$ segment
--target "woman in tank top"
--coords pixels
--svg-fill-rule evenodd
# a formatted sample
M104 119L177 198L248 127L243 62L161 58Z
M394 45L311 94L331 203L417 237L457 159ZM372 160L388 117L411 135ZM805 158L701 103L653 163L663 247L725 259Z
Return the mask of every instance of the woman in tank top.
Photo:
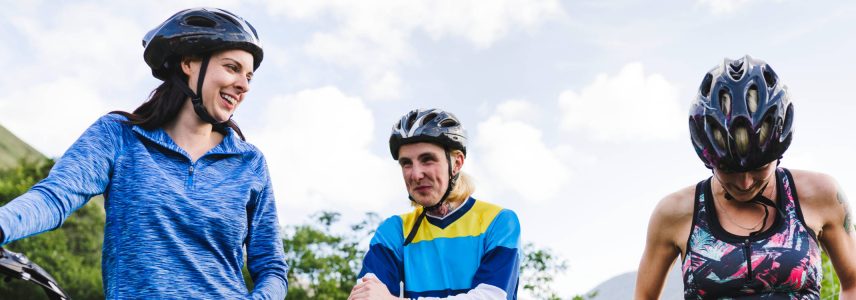
M698 155L714 175L694 185L684 188L662 199L650 218L645 250L639 268L639 276L636 283L635 299L658 299L668 271L678 256L683 272L685 299L821 299L820 288L822 274L820 252L826 251L841 282L840 299L856 299L856 228L851 222L851 213L841 188L832 177L819 173L781 168L778 163L793 137L793 107L786 88L769 65L762 61L746 56L737 60L726 60L705 75L689 113L689 124L692 141Z

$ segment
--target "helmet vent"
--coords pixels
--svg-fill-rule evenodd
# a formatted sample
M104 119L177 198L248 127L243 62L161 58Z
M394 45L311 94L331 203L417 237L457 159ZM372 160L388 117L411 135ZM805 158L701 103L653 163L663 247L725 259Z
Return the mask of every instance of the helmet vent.
M768 66L770 65L766 65L763 69L763 75L768 88L770 88L776 85L777 81L777 76L773 70Z
M747 106L750 113L755 113L757 110L759 102L758 97L758 91L757 86L753 85L748 89L746 97L747 105Z
M458 126L459 124L458 122L452 119L446 119L442 121L438 124L442 127L451 127Z
M759 130L759 141L761 144L765 144L770 136L770 132L772 127L772 119L768 114L768 117L764 119L764 120Z
M734 135L734 139L737 149L738 153L741 155L746 155L749 150L749 134L747 129L745 126L741 126L735 130Z
M217 25L216 21L210 19L205 17L199 16L190 16L184 19L184 23L191 26L200 27L212 28L216 26Z
M431 113L427 115L422 119L422 124L420 125L423 125L428 122L430 122L433 120L437 117L437 114L435 113Z
M731 102L732 98L730 94L727 89L722 89L719 94L720 106L721 110L723 111L725 115L729 115L731 111Z
M416 115L415 113L411 113L408 117L406 121L406 127L407 129L412 128L416 120Z
M216 13L214 14L222 18L239 27L242 27L242 25L238 23L238 21L234 18L236 17L226 14L220 13Z
M705 75L705 76L700 87L699 88L699 92L702 96L703 97L708 97L710 94L711 87L712 81L712 75L709 73Z
M724 131L720 128L718 129L713 131L714 139L717 144L718 147L722 149L726 148L726 144L725 135Z
M744 72L743 65L744 67L744 62L741 58L740 60L736 60L731 62L728 66L728 73L733 80L740 80L742 77Z

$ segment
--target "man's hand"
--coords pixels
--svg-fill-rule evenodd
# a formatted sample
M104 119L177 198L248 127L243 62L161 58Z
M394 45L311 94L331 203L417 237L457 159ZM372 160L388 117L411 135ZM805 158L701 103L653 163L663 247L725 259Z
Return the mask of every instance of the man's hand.
M358 283L352 290L347 300L390 300L394 299L396 300L403 299L391 295L386 286L375 277L367 276L361 279L362 282Z

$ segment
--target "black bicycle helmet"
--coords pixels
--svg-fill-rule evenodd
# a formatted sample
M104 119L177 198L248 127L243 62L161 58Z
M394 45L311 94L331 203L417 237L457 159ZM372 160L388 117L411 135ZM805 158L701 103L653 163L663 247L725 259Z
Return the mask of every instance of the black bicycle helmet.
M787 88L767 63L748 56L735 60L725 59L723 63L709 71L705 76L689 112L689 126L692 142L698 156L708 168L718 168L735 172L745 172L758 168L781 158L791 142L793 134L793 105L790 100Z
M249 23L240 17L228 11L216 8L194 8L180 11L146 34L142 42L144 49L144 59L151 69L154 77L163 80L168 80L170 64L176 64L181 57L193 55L208 54L219 50L234 49L242 49L252 54L254 59L254 70L258 68L263 58L262 46L255 28Z
M399 121L394 124L389 141L390 149L393 159L398 160L399 150L402 145L420 142L428 142L437 144L443 147L447 150L459 150L466 154L466 145L467 139L465 130L458 119L451 113L438 109L417 109L409 112L401 117Z

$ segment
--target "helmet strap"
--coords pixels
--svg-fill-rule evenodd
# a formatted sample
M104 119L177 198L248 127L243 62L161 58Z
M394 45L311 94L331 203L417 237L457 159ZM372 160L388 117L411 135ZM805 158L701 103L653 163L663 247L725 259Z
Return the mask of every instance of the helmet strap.
M195 112L200 119L215 126L223 126L228 120L225 122L218 122L209 114L202 101L202 88L205 76L210 59L210 55L208 53L202 57L202 61L197 80L197 93L194 93L178 75L171 76L173 81L191 100Z

